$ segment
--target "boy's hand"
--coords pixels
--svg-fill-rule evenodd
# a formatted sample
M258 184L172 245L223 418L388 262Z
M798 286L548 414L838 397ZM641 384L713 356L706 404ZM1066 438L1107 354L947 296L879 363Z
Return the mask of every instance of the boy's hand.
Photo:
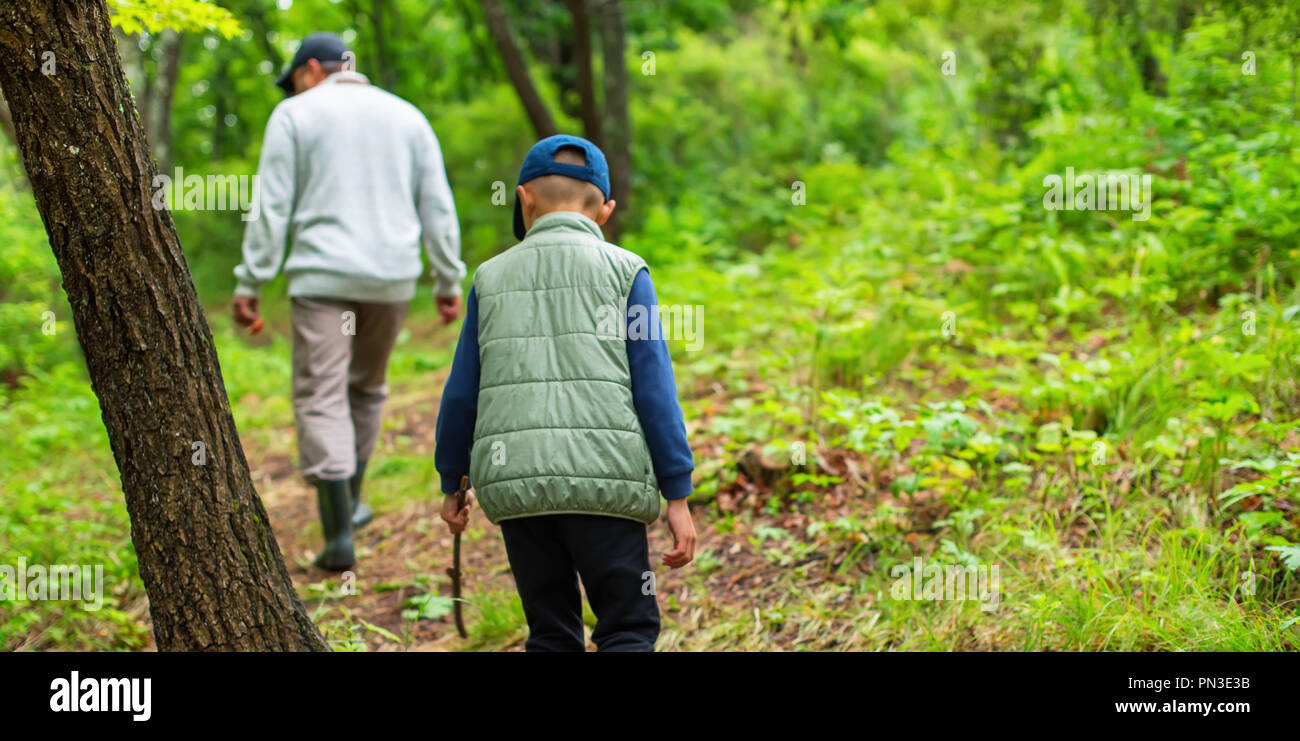
M668 522L673 535L674 545L673 551L663 555L663 564L667 565L674 569L680 568L693 560L696 542L696 535L691 515L685 498L668 501Z
M475 498L472 492L466 492L464 508L457 512L457 498L455 494L445 494L440 514L442 519L446 522L451 533L455 534L463 532L468 524L469 512Z

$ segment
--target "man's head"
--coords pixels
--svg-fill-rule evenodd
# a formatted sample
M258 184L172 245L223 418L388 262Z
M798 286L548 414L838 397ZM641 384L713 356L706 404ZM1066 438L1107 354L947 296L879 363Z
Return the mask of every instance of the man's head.
M296 95L315 86L331 74L346 68L348 64L348 50L345 44L337 35L326 32L319 32L310 35L303 39L287 70L275 82L290 95Z
M603 153L588 140L576 136L558 135L544 139L533 146L522 165L518 181L514 219L514 230L516 238L523 239L535 220L544 214L557 211L574 211L584 214L600 225L605 224L616 205L609 197L609 180L608 167Z

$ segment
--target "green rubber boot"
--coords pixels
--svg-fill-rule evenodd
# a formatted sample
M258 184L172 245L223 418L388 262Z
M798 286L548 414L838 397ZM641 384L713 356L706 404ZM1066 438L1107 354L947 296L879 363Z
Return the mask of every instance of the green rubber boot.
M371 510L361 499L361 484L368 461L358 459L355 473L350 480L351 496L351 524L354 531L361 529L372 520L373 514Z
M316 484L323 532L326 541L324 551L315 559L315 564L318 568L334 571L344 571L350 569L355 563L354 545L352 537L349 480L345 479L318 480Z

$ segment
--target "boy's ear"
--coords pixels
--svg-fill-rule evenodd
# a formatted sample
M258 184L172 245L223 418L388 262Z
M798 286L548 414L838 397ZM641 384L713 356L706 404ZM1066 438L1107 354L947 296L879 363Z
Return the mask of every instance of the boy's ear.
M517 185L516 190L516 197L520 205L522 214L525 218L526 225L530 218L534 200L531 193L525 189L523 185Z
M601 206L595 220L597 224L603 226L609 219L616 205L616 201L611 199Z

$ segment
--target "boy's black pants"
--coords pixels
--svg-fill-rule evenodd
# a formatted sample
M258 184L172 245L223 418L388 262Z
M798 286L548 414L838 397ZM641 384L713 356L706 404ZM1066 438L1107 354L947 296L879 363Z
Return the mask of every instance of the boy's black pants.
M500 523L510 564L530 630L525 647L527 651L585 651L579 575L597 622L592 638L599 651L652 651L660 629L659 611L653 591L654 579L650 564L645 524L617 517L581 514L551 514L505 520Z

